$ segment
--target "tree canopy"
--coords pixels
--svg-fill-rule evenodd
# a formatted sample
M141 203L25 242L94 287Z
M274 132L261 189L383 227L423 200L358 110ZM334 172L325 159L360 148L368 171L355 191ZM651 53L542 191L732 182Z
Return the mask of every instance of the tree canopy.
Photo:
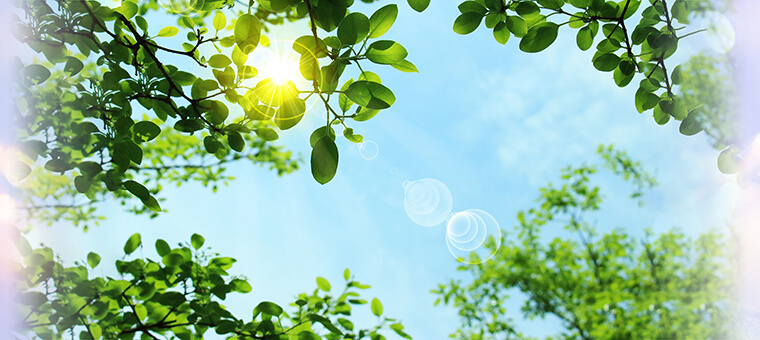
M275 142L309 114L323 115L325 123L310 134L309 168L315 181L324 185L334 178L339 165L338 134L354 144L365 141L357 127L393 106L398 96L377 75L362 68L370 63L382 66L389 72L418 72L402 42L384 39L402 9L396 4L386 4L369 14L354 0L18 0L14 36L29 49L17 59L16 110L19 158L13 165L13 181L23 186L24 206L32 219L49 223L64 220L86 228L105 219L97 203L116 200L135 213L156 217L163 211L161 191L168 185L196 181L214 190L234 179L225 171L233 162L246 161L285 175L302 167L305 161ZM540 192L539 207L519 214L518 239L504 239L492 261L462 268L475 274L471 285L453 281L436 289L443 302L458 307L463 323L456 337L521 336L515 322L505 317L506 290L516 288L529 297L522 314L530 317L554 314L567 325L567 338L591 338L614 334L622 338L642 334L653 337L724 335L726 281L721 280L722 239L710 233L693 242L677 231L638 241L619 230L597 237L595 228L581 217L600 208L599 188L589 185L594 166L567 167L562 187L547 186ZM325 278L318 278L315 291L298 295L288 310L271 302L260 302L250 318L233 315L222 304L229 294L251 291L247 278L228 273L235 259L210 252L200 234L174 248L162 239L154 242L160 260L141 257L134 252L144 246L139 233L126 240L123 258L114 262L119 278L92 274L101 257L93 252L74 266L65 265L49 247L32 248L20 234L16 240L24 261L18 271L20 329L25 335L56 339L68 333L79 338L200 338L209 331L239 339L382 338L391 332L409 339L398 320L384 317L380 300L363 300L358 290L366 288L345 271L345 288L336 294ZM684 136L706 130L718 149L733 144L729 98L723 95L731 73L725 58L701 54L678 66L671 63L681 40L701 32L688 24L694 17L714 6L683 0L476 0L459 3L453 31L466 36L484 25L501 45L512 41L521 52L538 53L550 47L564 30L572 30L579 50L596 49L590 62L620 87L638 87L630 106L651 114L657 124L677 121ZM280 24L300 21L308 25L289 46L298 56L298 79L283 78L251 60L251 54L271 44L268 34ZM634 199L656 181L623 153L606 148L599 150L612 171L635 183ZM375 326L359 327L350 318L353 306L366 304L379 321ZM738 172L739 146L730 146L717 158L721 172ZM579 240L559 238L547 243L539 236L542 229L559 222ZM423 13L431 0L407 0L410 9Z
M568 339L646 339L727 338L731 333L733 309L730 290L733 286L732 258L734 249L721 233L714 231L694 239L675 229L656 235L649 229L642 238L633 237L631 231L619 228L601 234L590 216L602 206L604 196L600 187L592 183L598 168L592 164L562 168L560 184L551 183L541 188L535 207L519 212L512 236L486 245L496 254L489 262L467 261L478 265L463 265L458 268L472 274L473 282L452 280L431 291L439 297L437 301L457 308L462 324L452 337L472 339L514 339L531 337L520 330L520 320L510 316L519 314L525 319L554 317L562 322L562 330L556 337ZM629 159L626 153L600 145L599 152L607 168L637 186L630 198L636 198L656 183L640 164ZM561 236L550 238L546 234L556 234L559 227L567 231ZM508 310L509 301L521 305L518 311Z
M361 144L363 137L352 126L368 120L393 104L397 96L383 84L379 75L362 69L365 63L387 65L404 72L417 72L401 43L381 38L394 24L399 7L390 3L371 13L361 14L362 7L351 0L186 1L178 0L126 0L112 4L96 1L19 0L19 19L13 34L29 48L29 54L19 59L18 146L25 156L15 164L15 180L27 179L27 206L37 218L49 221L67 219L86 226L99 220L95 203L115 197L135 211L153 214L162 212L160 190L168 182L180 184L192 179L214 187L229 180L224 171L230 162L248 160L285 174L299 167L299 161L281 147L273 144L280 133L297 125L305 114L320 114L306 107L313 101L324 107L325 125L311 133L310 169L316 181L325 185L337 172L339 156L335 128L341 128L344 139ZM719 148L734 143L726 121L732 120L721 96L698 90L705 80L722 90L726 78L712 57L698 57L686 65L668 65L668 60L677 50L679 41L699 32L687 25L693 17L712 7L683 0L620 1L584 0L552 0L530 1L477 0L461 2L453 30L468 35L484 22L499 43L507 43L511 36L519 38L518 49L528 53L541 52L556 40L560 29L576 30L576 43L581 50L597 49L591 61L598 70L611 73L615 84L624 88L637 79L638 87L634 101L638 112L651 111L657 124L680 120L682 134L691 135L707 128ZM269 44L268 32L285 21L308 20L308 29L289 46L299 55L299 79L278 79L248 60L252 52ZM736 172L736 147L726 150L720 157L721 171ZM430 0L408 0L409 7L420 13L426 9Z

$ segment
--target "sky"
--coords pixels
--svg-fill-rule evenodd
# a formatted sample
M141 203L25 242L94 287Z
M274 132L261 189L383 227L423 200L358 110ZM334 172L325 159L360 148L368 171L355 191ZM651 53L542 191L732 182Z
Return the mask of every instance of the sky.
M606 201L596 218L600 232L619 227L638 237L647 226L661 232L676 226L693 237L714 227L723 230L731 215L736 190L732 176L721 175L716 168L716 152L703 132L691 137L679 135L677 123L658 126L649 113L639 114L634 107L635 84L622 90L613 83L611 74L596 71L590 61L592 54L579 51L572 33L563 28L556 43L539 54L520 53L514 37L503 47L483 27L467 37L458 35L450 29L458 13L454 1L433 1L424 14L417 13L401 2L397 21L384 38L404 44L420 73L402 73L387 66L369 66L398 97L394 105L368 121L348 124L379 148L375 159L363 158L359 146L339 137L340 163L336 177L324 186L313 181L307 162L296 172L279 178L274 172L247 164L236 164L228 169L237 179L215 193L193 182L163 191L165 213L154 219L129 214L114 204L102 206L108 220L86 232L63 223L33 228L28 239L53 247L68 263L85 258L88 251L98 252L106 265L120 257L124 243L131 233L141 232L144 245L140 255L156 258L152 244L160 237L172 243L188 241L193 232L201 234L212 249L238 260L231 273L248 276L253 292L232 297L224 304L238 315L246 316L259 301L269 300L286 306L298 293L314 290L316 276L326 277L334 287L342 287L342 271L348 267L359 281L373 286L361 294L366 298L379 297L387 316L400 319L409 334L419 339L443 339L459 324L455 309L432 305L436 298L428 291L452 278L467 280L446 246L446 226L423 227L414 223L404 211L404 183L430 177L443 183L451 193L454 212L478 208L493 216L503 230L502 237L510 238L517 211L531 207L541 187L550 181L557 182L560 167L594 161L597 145L613 143L656 174L661 185L645 194L643 208L625 198L633 188L605 174L598 179ZM282 133L278 142L309 161L309 134L323 122L324 112L314 106L297 127ZM560 330L556 319L521 321L518 328L527 335L546 336ZM309 32L304 22L289 25L269 38L291 39ZM698 42L684 42L679 50L681 60L701 46ZM356 314L360 324L371 328L374 320L367 309ZM371 5L357 4L356 9L368 14L388 1ZM508 306L508 315L521 319L516 301ZM114 276L114 269L101 265L94 272Z

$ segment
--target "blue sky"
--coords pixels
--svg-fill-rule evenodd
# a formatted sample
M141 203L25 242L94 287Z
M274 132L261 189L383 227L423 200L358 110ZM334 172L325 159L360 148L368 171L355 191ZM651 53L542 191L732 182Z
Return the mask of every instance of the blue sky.
M142 251L145 256L155 256L152 244L159 237L172 243L187 241L192 233L204 234L208 246L225 255L238 258L233 273L249 276L253 292L231 297L226 305L239 315L246 316L259 301L268 300L286 305L296 293L314 290L316 276L325 276L335 287L340 285L343 269L349 267L359 281L373 286L362 294L382 300L386 316L400 318L410 334L419 339L442 339L455 330L458 321L454 309L433 306L434 296L427 291L452 278L464 278L446 247L444 226L420 227L404 214L402 181L432 177L444 183L452 193L454 212L478 208L491 214L506 231L512 230L517 210L530 208L540 186L557 179L559 167L593 160L598 143L613 143L657 173L661 185L645 195L642 209L624 198L631 188L608 176L599 178L608 202L597 216L600 231L621 227L638 236L649 225L660 231L676 226L693 235L724 224L728 217L734 192L730 177L719 174L714 162L717 155L703 133L688 138L679 134L676 122L658 127L649 114L637 114L633 104L635 88L617 89L608 73L596 72L590 61L592 54L579 51L571 31L563 29L557 42L546 51L531 55L520 52L515 37L505 46L499 45L483 27L469 36L459 36L450 29L458 12L454 2L435 1L420 15L401 2L398 20L384 38L398 41L409 50L409 59L421 70L419 74L401 73L389 67L371 67L396 94L396 103L369 121L348 125L380 147L378 157L368 161L360 156L358 146L339 137L340 165L335 179L323 187L312 179L307 163L296 173L279 178L273 172L244 163L229 168L237 179L214 194L194 183L164 191L166 214L152 220L122 212L117 205L105 205L108 221L86 233L64 224L33 229L30 239L52 246L68 261L82 260L90 250L101 254L104 265L117 259L128 236L139 231L147 245ZM309 159L308 136L323 120L323 112L314 107L297 127L282 133L279 143ZM558 331L555 320L521 322L520 329L528 335L543 336ZM308 34L305 23L297 23L276 34L283 39ZM367 14L387 2L356 6ZM374 321L367 310L357 315L367 327ZM508 313L519 320L519 309L510 304ZM96 272L113 275L113 268L97 268ZM680 47L685 54L692 50L688 42Z

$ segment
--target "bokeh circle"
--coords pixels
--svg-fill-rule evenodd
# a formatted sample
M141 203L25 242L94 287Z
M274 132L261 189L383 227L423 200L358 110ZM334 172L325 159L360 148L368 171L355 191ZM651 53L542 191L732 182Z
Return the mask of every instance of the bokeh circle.
M453 214L447 219L446 240L447 246L450 252L458 261L469 264L477 264L485 262L490 259L497 253L501 243L501 230L496 220L489 214L483 210L475 209L470 209Z
M406 181L403 183L405 195L404 196L404 207L409 218L418 225L429 227L438 225L446 221L450 214L453 206L453 199L451 194L446 185L435 179L429 178L426 178L415 181Z
M371 140L366 140L359 144L359 152L361 157L366 160L371 160L377 157L379 153L379 148L377 144Z

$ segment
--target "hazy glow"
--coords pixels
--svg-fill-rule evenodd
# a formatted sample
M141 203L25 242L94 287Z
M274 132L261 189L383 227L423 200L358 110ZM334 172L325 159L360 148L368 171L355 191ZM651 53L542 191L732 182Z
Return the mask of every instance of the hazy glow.
M0 194L0 223L6 223L11 222L15 219L16 215L16 205L12 197L6 194Z

